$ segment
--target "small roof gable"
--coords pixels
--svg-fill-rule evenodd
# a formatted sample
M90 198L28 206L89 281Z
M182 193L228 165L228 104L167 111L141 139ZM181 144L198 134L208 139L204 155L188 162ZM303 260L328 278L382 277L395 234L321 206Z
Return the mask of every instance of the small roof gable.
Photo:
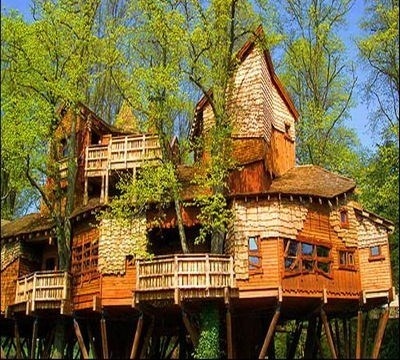
M54 224L53 220L49 218L42 217L40 213L32 213L15 220L9 222L1 225L1 239L9 238L28 234L37 233L49 230L53 228Z
M276 193L298 195L303 195L316 196L326 198L331 198L347 192L353 191L356 185L353 180L337 174L333 173L318 166L312 165L304 165L295 167L289 170L283 175L273 180L268 193Z
M270 54L268 49L264 48L263 52L272 80L276 87L283 100L297 121L299 114L290 96L276 74L274 68ZM244 61L254 48L258 40L262 39L265 35L261 24L256 30L253 35L242 47L237 53L236 56L240 64ZM195 110L195 114L191 128L189 134L189 138L192 138L198 127L199 117L198 115L209 102L213 95L211 90L208 90L207 94L203 95L196 105Z
M377 224L381 225L387 228L391 234L394 231L395 227L393 222L383 217L365 209L363 207L360 203L353 201L352 201L348 204L353 207L355 211L359 216L370 219L372 221Z

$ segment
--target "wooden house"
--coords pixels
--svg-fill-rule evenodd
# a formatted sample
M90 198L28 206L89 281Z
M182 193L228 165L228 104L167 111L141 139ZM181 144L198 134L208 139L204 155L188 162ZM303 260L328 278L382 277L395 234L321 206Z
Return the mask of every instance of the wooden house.
M322 326L333 359L340 355L359 358L363 355L361 338L364 313L388 305L394 296L391 271L388 235L394 228L391 222L362 208L354 199L355 181L313 165L295 166L295 125L299 115L286 91L276 75L268 51L260 47L255 38L248 41L238 53L239 64L234 76L229 108L233 120L233 157L237 165L230 173L228 199L235 218L225 238L224 254L211 254L209 242L198 245L193 242L199 231L198 209L190 204L198 189L190 182L199 166L180 165L179 172L183 185L182 196L187 202L182 214L191 254L181 254L174 210L168 208L162 222L155 223L153 210L129 223L97 218L97 213L107 206L108 198L115 194L115 184L121 172L135 173L145 161L157 161L162 157L157 136L150 134L125 133L109 126L83 106L83 119L78 125L77 159L78 163L76 208L72 215L71 271L62 275L62 296L52 299L50 294L58 291L52 280L37 281L43 269L58 275L51 222L45 215L33 214L2 226L2 283L1 311L20 320L25 316L42 316L52 300L59 302L52 307L73 318L73 331L83 357L90 351L100 357L174 357L178 348L180 358L189 357L199 338L196 316L207 301L219 306L223 327L225 356L243 358L273 356L273 340L279 326L292 319L307 324L306 356L315 357L320 345ZM204 138L214 122L210 105L204 97L197 105L189 139ZM388 315L383 311L370 356L377 357ZM333 333L331 322L339 318L343 320L345 351L340 346L338 326ZM358 324L355 345L351 350L348 323L357 316ZM288 347L288 356L293 358L302 327L298 326ZM207 144L196 156L197 165L207 158ZM146 250L153 254L152 258L141 258L138 254ZM47 291L45 299L37 297L42 290ZM263 36L260 28L256 36Z

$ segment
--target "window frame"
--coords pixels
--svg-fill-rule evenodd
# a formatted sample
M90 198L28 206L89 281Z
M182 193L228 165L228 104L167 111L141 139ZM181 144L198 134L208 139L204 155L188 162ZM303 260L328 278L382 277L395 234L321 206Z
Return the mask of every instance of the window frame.
M349 228L349 214L347 209L343 208L342 207L339 211L339 214L340 224L342 228ZM345 216L345 218L343 221L343 216Z
M379 245L373 245L369 247L369 261L373 261L384 260L385 258L385 257L382 253L382 247L379 243ZM374 248L377 248L379 253L375 255L372 252Z
M248 256L248 265L249 273L252 274L258 274L263 272L262 269L262 261L261 244L261 240L259 235L250 235L252 236L247 236ZM250 250L250 239L254 239L256 244L257 248L256 250ZM258 264L255 264L249 260L252 256L258 259Z
M349 249L345 248L347 249L338 249L338 267L339 269L348 270L356 270L355 255L355 249ZM341 262L342 258L342 254L344 257L345 262L343 263Z
M99 277L98 264L99 243L99 239L97 238L93 240L89 239L80 242L73 246L72 253L71 270L75 285L82 285L94 279Z
M309 240L289 239L284 239L284 277L287 277L305 274L320 274L329 278L332 278L332 247L327 244L314 242ZM296 255L290 254L289 255L290 245L293 241L295 243L296 251ZM328 256L318 256L318 248L323 248L325 252L328 249ZM307 253L303 253L304 246L311 246L311 252ZM320 264L328 264L328 271L323 270ZM294 259L288 270L287 259ZM305 264L311 264L311 268L307 269Z

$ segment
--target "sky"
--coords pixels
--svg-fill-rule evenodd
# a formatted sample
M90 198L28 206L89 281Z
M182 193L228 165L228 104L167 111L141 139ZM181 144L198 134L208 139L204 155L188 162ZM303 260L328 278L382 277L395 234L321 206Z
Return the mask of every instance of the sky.
M354 42L355 38L361 35L359 25L364 13L364 0L356 0L350 11L348 16L347 25L342 28L342 35L347 48L349 58L357 63L357 49ZM373 148L376 141L368 125L368 109L366 105L362 103L361 98L357 99L358 103L351 111L350 120L345 124L349 127L355 129L362 145L367 148ZM30 19L30 0L1 0L1 7L6 9L11 8L15 9L21 12L26 19ZM358 82L365 80L365 72L360 66L356 70L356 74L358 78ZM360 93L361 92L356 90L355 93Z

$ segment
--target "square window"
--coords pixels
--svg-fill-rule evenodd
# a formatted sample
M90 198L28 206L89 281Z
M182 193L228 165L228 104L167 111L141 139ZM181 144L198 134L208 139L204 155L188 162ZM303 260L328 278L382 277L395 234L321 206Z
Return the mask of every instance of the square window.
M370 253L371 257L379 256L381 255L381 251L380 246L374 246L370 247Z
M257 251L258 250L258 246L257 239L256 237L250 237L248 238L249 250L253 251Z
M348 227L349 223L348 216L348 211L344 209L343 209L341 210L340 211L340 222L342 227Z

